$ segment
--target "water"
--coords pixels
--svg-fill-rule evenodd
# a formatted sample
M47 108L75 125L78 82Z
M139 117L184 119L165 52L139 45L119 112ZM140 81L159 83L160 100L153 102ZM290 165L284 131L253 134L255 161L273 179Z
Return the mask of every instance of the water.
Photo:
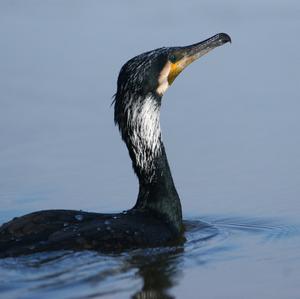
M192 65L180 75L164 97L162 120L163 136L176 185L182 200L184 216L187 222L186 243L181 247L143 250L114 255L103 255L93 252L54 252L0 261L0 291L3 298L131 298L197 298L201 296L207 298L299 298L300 290L298 281L300 265L299 247L300 143L299 39L300 7L298 1L190 1L185 4L173 1L129 2L124 1L105 3L94 1L0 1L0 222L39 209L64 208L102 212L123 211L135 203L137 185L126 150L113 123L113 111L110 105L116 86L117 73L123 63L136 54L161 46L186 45L202 40L218 32L230 33L233 43L216 50ZM197 224L199 220L211 223L211 228L200 230Z
M188 298L199 298L199 292L210 298L283 298L288 294L290 298L296 298L299 290L298 278L300 253L295 254L295 250L299 244L299 227L279 225L278 221L245 218L219 218L215 216L204 216L200 219L212 224L205 229L197 219L186 221L187 233L187 240L184 246L135 250L116 255L104 255L93 252L68 252L64 251L48 253L35 254L31 256L4 259L0 260L0 290L5 298L96 298L100 297L111 298L170 298L188 296ZM264 288L257 288L260 284Z

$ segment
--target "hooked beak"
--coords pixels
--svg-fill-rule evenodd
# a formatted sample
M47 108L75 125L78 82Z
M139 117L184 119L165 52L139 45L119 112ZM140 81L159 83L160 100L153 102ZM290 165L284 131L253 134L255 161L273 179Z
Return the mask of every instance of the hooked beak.
M168 77L168 81L169 85L171 85L180 72L190 64L199 58L212 50L217 47L221 46L229 41L231 44L231 39L229 35L225 33L219 33L203 41L189 46L181 47L175 50L174 53L176 56L181 57L176 61L171 63L171 68Z

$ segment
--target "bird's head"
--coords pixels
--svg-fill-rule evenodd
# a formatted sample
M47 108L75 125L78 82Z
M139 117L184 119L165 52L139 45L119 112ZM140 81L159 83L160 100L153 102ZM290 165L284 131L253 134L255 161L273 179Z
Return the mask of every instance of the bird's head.
M136 98L141 97L145 98L150 95L160 98L165 92L175 79L188 65L213 49L226 43L231 42L231 38L226 33L220 33L203 41L192 45L180 47L165 47L153 50L139 55L131 59L122 66L118 79L118 88L116 96L119 97L121 96L120 100L124 99L124 95L129 93Z

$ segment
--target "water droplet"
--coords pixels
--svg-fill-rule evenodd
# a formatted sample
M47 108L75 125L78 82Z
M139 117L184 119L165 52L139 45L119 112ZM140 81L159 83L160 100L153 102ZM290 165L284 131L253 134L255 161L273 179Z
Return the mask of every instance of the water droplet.
M125 215L129 212L126 210L125 210L121 213Z
M36 248L34 247L36 246L33 245L29 246L30 251L31 250L34 250Z
M126 230L126 234L130 234L130 231L128 230Z
M81 233L79 233L76 235L80 237L81 235Z
M83 219L83 215L77 214L79 215L75 215L75 219L79 221L82 221Z
M112 229L110 228L112 227L108 226L107 225L106 230L110 231Z
M70 224L66 222L62 225L65 227L69 225Z
M99 227L98 226L97 231L101 231L101 228Z
M118 216L113 216L113 219L118 219Z
M111 223L110 222L109 220L105 220L104 223L105 224L107 225Z

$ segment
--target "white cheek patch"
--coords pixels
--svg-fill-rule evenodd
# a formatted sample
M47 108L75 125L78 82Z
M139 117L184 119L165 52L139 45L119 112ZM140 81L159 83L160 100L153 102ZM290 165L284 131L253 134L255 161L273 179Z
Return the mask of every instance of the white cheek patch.
M156 91L159 95L163 95L168 88L169 86L168 78L171 68L171 63L168 61L160 73L158 81L158 87L156 90Z

